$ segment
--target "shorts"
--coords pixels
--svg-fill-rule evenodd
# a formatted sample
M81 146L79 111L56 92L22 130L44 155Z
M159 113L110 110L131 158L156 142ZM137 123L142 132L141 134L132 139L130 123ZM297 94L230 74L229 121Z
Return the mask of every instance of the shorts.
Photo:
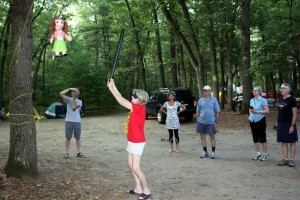
M142 155L144 150L145 144L145 142L139 143L133 143L128 141L127 150L127 152L135 155Z
M74 132L74 138L79 139L80 139L81 131L81 123L79 122L72 122L66 121L65 124L65 137L68 138L72 138Z
M203 124L197 121L197 127L196 129L197 133L204 134L216 134L216 130L213 126L215 125L213 124Z

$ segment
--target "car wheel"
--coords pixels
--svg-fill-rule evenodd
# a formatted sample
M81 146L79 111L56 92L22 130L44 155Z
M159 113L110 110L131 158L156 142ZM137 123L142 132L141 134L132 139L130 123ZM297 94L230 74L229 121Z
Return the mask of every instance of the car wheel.
M160 124L166 123L165 122L165 117L161 111L158 111L157 114L157 119Z
M192 114L188 114L190 115L186 115L184 116L185 120L186 121L190 122L191 120L192 122L193 116Z

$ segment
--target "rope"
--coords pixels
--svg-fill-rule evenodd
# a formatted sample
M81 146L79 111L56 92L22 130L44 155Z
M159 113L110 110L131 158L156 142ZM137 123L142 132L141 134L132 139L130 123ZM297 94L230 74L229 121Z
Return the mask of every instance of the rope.
M23 114L11 114L8 112L6 116L9 118L11 117L18 116L26 116L33 117L33 120L31 121L29 121L21 123L11 123L9 124L18 126L30 123L36 122L36 128L39 128L39 124L40 120L44 118L43 116L40 116L36 109L33 106L34 114L35 115ZM28 94L24 94L20 95L14 99L14 100L10 102L9 107L10 107L12 103L16 101L18 99L25 96L32 95L32 93L26 93Z
M19 47L21 40L22 36L23 37L25 29L29 19L31 13L33 9L34 4L34 0L33 0L27 15L24 25L23 25L21 33L18 39L18 41L12 56L11 61L9 67L9 71L11 71L12 66L17 50ZM8 112L6 116L9 118L9 117L20 116L29 116L34 118L34 120L26 122L20 123L9 123L12 125L22 125L34 122L36 122L37 129L39 125L39 121L44 117L42 115L41 117L33 106L34 113L35 113L34 115L22 114L11 114ZM10 107L12 103L13 103L20 98L25 96L32 95L32 93L26 93L28 94L23 94L19 96L14 99L9 103L9 107Z
M9 71L11 71L12 64L16 54L16 52L19 46L21 39L22 35L23 36L26 26L27 23L32 10L33 10L34 0L33 0L30 8L28 12L28 14L25 21L24 25L22 29L21 34L19 38L15 49L13 53L13 55L11 59L11 61L9 67Z

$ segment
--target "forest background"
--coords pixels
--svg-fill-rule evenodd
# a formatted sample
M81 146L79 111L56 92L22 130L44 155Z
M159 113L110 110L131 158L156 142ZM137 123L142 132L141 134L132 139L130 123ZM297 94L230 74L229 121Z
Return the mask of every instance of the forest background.
M181 87L190 88L198 99L201 95L201 88L207 84L213 87L215 96L225 92L219 99L224 109L227 101L231 102L234 92L231 85L244 86L244 93L250 94L253 86L260 85L266 93L278 93L280 82L290 82L296 92L299 87L300 57L300 12L300 2L293 0L261 0L249 1L249 16L242 14L244 1L232 0L219 1L215 0L192 1L182 0L175 1L121 0L108 0L104 1L90 0L67 0L61 1L35 0L32 19L32 35L33 47L32 62L33 102L36 107L48 107L52 102L60 100L58 93L65 88L78 87L82 90L81 96L86 110L101 110L110 108L116 104L106 87L107 78L110 72L120 32L123 26L126 30L117 65L115 78L117 86L125 97L129 96L133 88L142 88L150 93L162 87ZM0 105L9 106L9 85L11 58L13 53L11 47L11 9L8 1L1 0L0 7ZM50 36L50 20L56 16L62 16L67 20L69 27L69 35L73 37L72 41L67 43L69 56L58 59L53 59L52 46L49 42ZM251 57L245 57L244 51L245 45L244 37L245 20L249 20L250 28L250 43L248 47ZM249 58L249 65L245 67L243 62Z
M203 86L207 84L212 86L214 94L224 109L232 110L231 102L235 92L233 86L243 86L243 103L241 113L246 113L249 106L250 95L253 86L260 85L266 93L278 93L281 82L290 82L295 93L299 97L300 51L300 2L295 0L197 0L193 1L187 0L108 0L104 1L94 0L35 0L1 0L0 5L0 102L9 112L9 152L2 151L8 158L4 170L7 176L19 177L25 175L38 176L37 138L36 123L42 118L33 110L33 106L43 112L52 102L60 101L59 92L69 87L79 87L81 91L80 97L84 103L84 110L105 111L115 107L117 103L107 89L106 85L113 61L119 36L122 28L126 29L114 79L121 93L129 98L133 88L141 88L148 92L167 87L181 87L191 89L197 99L201 96ZM49 41L50 37L50 21L56 16L61 16L67 19L69 26L69 34L73 39L68 45L68 57L53 58L52 46ZM1 173L0 182L7 179ZM54 132L51 125L50 132Z

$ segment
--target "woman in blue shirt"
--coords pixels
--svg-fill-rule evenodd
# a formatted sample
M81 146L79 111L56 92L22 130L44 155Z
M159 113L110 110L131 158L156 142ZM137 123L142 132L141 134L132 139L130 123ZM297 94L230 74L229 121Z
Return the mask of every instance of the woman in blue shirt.
M267 154L267 150L266 129L266 119L265 115L269 113L269 109L267 100L261 97L262 92L262 88L258 86L254 87L253 92L254 97L250 101L250 106L249 111L250 115L249 118L251 130L252 132L253 140L255 144L256 155L251 159L253 160L257 160L266 161L269 159L269 155ZM260 149L260 144L261 144L263 152L263 154L261 154Z

